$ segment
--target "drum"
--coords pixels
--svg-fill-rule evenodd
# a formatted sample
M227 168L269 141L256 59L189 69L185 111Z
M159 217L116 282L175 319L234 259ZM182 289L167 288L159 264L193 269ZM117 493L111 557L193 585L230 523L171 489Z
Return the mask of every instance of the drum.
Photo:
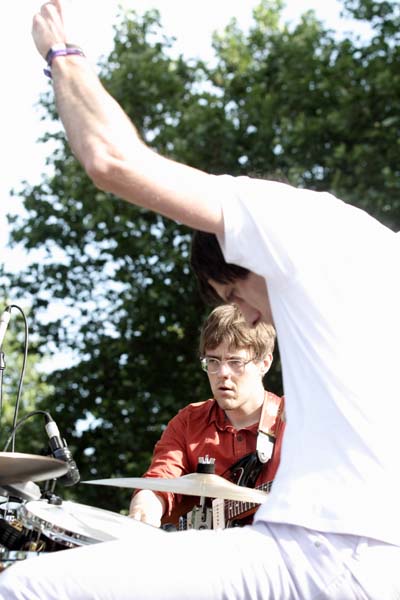
M3 549L14 550L21 550L26 542L26 538L23 525L18 518L18 513L22 504L20 501L12 501L5 497L0 497L0 553Z
M19 516L25 528L44 536L59 545L60 549L69 548L118 539L132 537L135 526L134 519L106 510L92 507L70 501L64 501L59 505L51 504L46 500L29 501L21 507Z

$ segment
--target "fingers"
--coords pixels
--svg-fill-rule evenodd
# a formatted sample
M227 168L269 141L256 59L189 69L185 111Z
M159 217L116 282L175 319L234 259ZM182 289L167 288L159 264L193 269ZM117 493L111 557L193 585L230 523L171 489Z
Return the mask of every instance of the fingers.
M64 6L65 3L61 0L49 0L48 4L53 4L57 9L60 14L61 15L62 15Z
M53 0L43 4L39 12L34 15L32 25L32 35L36 46L40 54L45 57L49 49L54 45L60 43L65 43L67 40L63 17L63 10L61 0Z
M136 520L145 522L145 516L143 512L141 510L135 509L134 511L130 512L128 516Z
M157 528L161 527L161 520L158 515L150 514L143 510L137 509L130 512L128 516L133 519L153 526Z
M39 14L42 19L42 25L52 30L59 29L63 27L63 21L62 12L53 1L49 1L41 6Z
M164 511L164 503L158 496L151 491L147 490L140 490L132 498L129 509L129 517L133 518L156 527L160 527L162 515Z

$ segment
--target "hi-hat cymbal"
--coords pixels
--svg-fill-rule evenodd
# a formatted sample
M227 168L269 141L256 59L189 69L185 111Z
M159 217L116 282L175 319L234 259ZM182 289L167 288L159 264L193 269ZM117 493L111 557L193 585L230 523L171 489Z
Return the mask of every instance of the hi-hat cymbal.
M146 489L154 491L163 491L202 497L220 498L228 500L236 500L244 502L263 503L269 494L260 490L236 485L217 475L204 473L191 473L178 478L116 478L85 481L83 483L90 484L111 486L135 489Z
M41 481L58 477L63 475L69 470L66 462L50 457L32 455L14 452L0 452L0 485L5 485L18 483L28 481Z

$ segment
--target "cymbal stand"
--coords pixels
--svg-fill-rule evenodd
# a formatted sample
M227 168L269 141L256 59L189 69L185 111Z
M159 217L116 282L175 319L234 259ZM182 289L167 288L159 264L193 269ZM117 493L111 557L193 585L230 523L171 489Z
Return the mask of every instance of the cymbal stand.
M179 530L192 529L197 529L201 530L213 528L213 521L212 508L210 507L206 497L200 497L200 501L199 505L195 505L186 515L179 518ZM206 455L206 456L198 458L197 473L204 473L215 474L215 459Z
M188 512L186 516L180 517L179 522L179 530L192 529L204 530L213 528L212 519L212 510L206 503L206 498L201 496L200 500L200 504L193 507L191 511Z

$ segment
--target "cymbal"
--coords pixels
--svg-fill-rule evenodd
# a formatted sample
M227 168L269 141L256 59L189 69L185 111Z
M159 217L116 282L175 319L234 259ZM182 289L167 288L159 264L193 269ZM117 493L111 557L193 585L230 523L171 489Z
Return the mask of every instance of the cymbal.
M186 495L192 495L202 497L220 498L228 500L236 500L244 502L260 503L264 503L269 493L260 490L236 485L217 475L205 473L192 473L176 478L120 478L102 479L90 481L84 481L83 483L89 484L111 486L135 489L146 489L154 491L160 491L173 492Z
M0 452L0 485L5 485L29 481L41 481L58 477L63 475L69 470L66 462L50 457L33 455L14 452Z

